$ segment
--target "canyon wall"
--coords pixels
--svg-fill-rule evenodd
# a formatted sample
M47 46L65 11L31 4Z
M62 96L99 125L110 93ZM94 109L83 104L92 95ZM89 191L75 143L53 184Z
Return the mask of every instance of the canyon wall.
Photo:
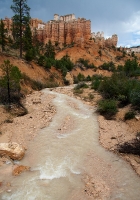
M73 14L62 16L57 15L59 14L55 14L54 17L54 19L49 21L46 23L41 22L36 20L37 19L31 19L31 24L32 30L36 30L38 34L38 37L44 41L42 42L48 43L48 42L50 39L53 44L58 43L59 43L60 47L61 45L75 43L80 44L83 42L84 42L88 41L91 36L91 21L84 18L80 18L76 19L75 15Z
M53 45L54 44L59 44L60 47L66 45L70 44L75 43L80 46L84 46L84 43L89 41L90 39L94 39L95 42L102 46L107 46L105 47L112 46L117 46L118 38L116 34L112 35L112 37L107 39L104 38L104 34L103 32L91 33L91 21L84 18L76 18L74 14L65 15L63 16L59 16L58 14L54 14L54 19L49 21L45 24L42 20L36 19L32 19L30 20L30 24L31 30L33 35L37 34L39 40L46 44L50 39ZM3 20L6 28L7 28L9 37L10 36L12 36L12 30L11 32L12 26L12 19L6 18Z

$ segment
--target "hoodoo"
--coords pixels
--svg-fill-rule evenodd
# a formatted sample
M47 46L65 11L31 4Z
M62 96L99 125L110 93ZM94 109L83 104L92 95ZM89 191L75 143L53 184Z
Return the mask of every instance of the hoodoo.
M70 44L75 43L80 46L85 43L92 39L101 44L101 46L117 46L118 38L116 34L112 35L113 36L107 39L104 38L104 33L102 32L92 33L91 30L91 21L84 18L76 18L74 14L70 14L62 16L57 15L59 14L54 14L54 19L49 21L46 23L39 19L33 18L30 20L30 24L31 30L33 35L37 34L39 40L44 43L48 43L49 39L53 44L58 44L60 47L66 45ZM12 19L6 18L3 20L6 28L7 28L9 37L10 36L12 36L11 27L12 29Z

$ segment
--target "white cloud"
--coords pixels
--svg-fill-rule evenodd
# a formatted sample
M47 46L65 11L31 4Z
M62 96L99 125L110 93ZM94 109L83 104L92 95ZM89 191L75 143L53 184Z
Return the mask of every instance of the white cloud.
M123 22L122 24L124 28L125 32L134 32L132 33L136 32L140 32L140 11L139 11L135 13L129 18L130 19L126 22Z

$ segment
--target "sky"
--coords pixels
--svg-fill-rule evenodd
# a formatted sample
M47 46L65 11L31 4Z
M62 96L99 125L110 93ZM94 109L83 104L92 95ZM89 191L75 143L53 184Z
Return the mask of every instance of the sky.
M80 17L81 18L85 18L91 20L91 28L92 32L103 31L105 38L112 36L114 34L118 34L118 46L127 47L137 46L140 45L140 0L27 0L27 4L30 8L30 14L32 18L36 18L40 19L44 22L46 22L53 19L54 14L64 15L69 14L75 14L76 18ZM6 17L11 18L14 14L10 7L13 3L13 0L0 0L0 18L4 19Z

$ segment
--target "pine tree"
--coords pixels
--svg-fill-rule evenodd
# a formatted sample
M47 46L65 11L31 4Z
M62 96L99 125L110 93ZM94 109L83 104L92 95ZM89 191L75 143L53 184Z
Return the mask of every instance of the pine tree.
M20 89L20 85L21 73L18 68L18 67L12 65L9 60L4 60L4 62L1 66L0 64L0 68L2 71L3 76L0 79L0 88L2 89L6 89L7 93L7 96L6 94L5 96L3 91L3 95L6 103L7 99L8 100L8 104L12 103L11 102L11 95L12 91L14 92L18 92L19 94ZM2 102L1 98L0 99ZM5 97L6 96L8 97Z
M46 49L45 56L49 58L53 58L54 60L55 56L55 51L54 47L51 42L50 39L47 45L46 43Z
M29 25L29 23L26 27L26 28L23 35L23 42L24 40L23 48L26 52L27 51L32 48L33 48L32 39L32 34L31 29Z
M27 25L25 30L24 33L24 45L23 47L26 53L25 54L25 59L28 61L30 61L34 59L36 55L37 54L36 49L33 45L33 39L31 29L29 25Z
M30 17L30 9L27 4L27 0L13 0L13 6L12 4L11 8L15 14L12 19L13 19L14 35L16 41L19 45L20 51L20 58L22 58L23 46L23 33L25 29L26 26L29 25Z
M7 41L6 40L6 35L7 31L4 27L4 24L2 19L1 18L0 25L0 44L2 49L2 53L5 49L5 46Z

